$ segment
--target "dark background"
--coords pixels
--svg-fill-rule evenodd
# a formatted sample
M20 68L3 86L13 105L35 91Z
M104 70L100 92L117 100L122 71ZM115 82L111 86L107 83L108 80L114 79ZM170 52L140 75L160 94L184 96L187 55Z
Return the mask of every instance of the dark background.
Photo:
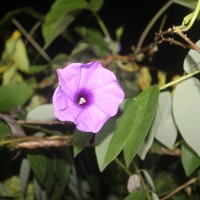
M131 52L131 46L136 45L145 27L156 13L168 0L144 0L140 1L126 0L121 0L117 1L113 0L105 0L104 4L99 13L111 34L113 38L114 36L116 28L122 25L124 26L124 33L121 42L122 48L120 54L127 54ZM183 49L179 47L166 43L159 46L159 48L151 64L155 67L169 71L173 73L182 73L182 66L184 58L188 51L187 49ZM49 10L54 0L47 0L43 1L35 0L18 0L14 1L10 0L3 0L0 14L1 19L10 11L12 11L18 8L31 7L42 14L46 14ZM186 16L190 11L186 8L177 4L173 4L166 12L167 18L164 28L165 30L170 27L181 24L184 16ZM57 39L47 50L50 56L53 56L60 52L69 53L73 46L73 44L66 45L61 39ZM2 50L5 40L12 32L15 28L12 23L8 23L0 27L0 40L1 50ZM27 31L31 29L36 20L25 14L23 14L16 16L19 21L26 29ZM94 20L87 20L88 12L84 11L81 15L74 23L82 23L88 26L98 26ZM144 45L147 45L153 41L154 35L158 30L164 14L156 23L145 40ZM187 35L195 42L199 39L198 37L200 30L197 21ZM42 44L44 38L40 37L37 42Z

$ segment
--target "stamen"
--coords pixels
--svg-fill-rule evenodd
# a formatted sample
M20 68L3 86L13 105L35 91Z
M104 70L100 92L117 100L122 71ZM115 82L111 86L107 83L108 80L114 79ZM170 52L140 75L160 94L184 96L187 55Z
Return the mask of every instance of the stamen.
M79 99L79 100L78 104L81 105L85 103L86 103L86 99L82 97Z

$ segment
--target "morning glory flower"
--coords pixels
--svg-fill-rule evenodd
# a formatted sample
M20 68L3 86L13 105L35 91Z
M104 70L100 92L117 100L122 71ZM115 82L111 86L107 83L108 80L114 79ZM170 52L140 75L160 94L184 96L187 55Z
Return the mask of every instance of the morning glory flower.
M55 116L61 121L68 121L73 122L76 126L78 130L85 132L90 132L97 133L108 119L113 116L116 115L120 104L121 104L124 99L124 93L118 82L116 77L114 73L107 69L103 67L100 62L96 61L95 62L85 63L87 64L79 63L73 63L69 65L62 69L57 69L58 78L59 82L58 86L54 92L53 97L53 104L55 112Z

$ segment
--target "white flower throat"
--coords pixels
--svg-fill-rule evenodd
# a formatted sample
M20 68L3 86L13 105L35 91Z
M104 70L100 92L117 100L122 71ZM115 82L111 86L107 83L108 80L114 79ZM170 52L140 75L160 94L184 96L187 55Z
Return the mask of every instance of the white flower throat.
M86 99L82 97L79 99L79 100L78 104L81 105L85 103L86 103Z

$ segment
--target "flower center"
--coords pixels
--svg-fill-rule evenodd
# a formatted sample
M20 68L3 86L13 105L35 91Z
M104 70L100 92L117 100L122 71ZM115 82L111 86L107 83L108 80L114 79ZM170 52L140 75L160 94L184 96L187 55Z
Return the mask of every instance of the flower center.
M81 105L86 103L86 99L83 97L82 96L79 100L78 104Z
M91 104L93 101L93 94L87 90L85 89L80 89L76 95L75 98L78 105L85 108L86 107L90 105L91 105Z

